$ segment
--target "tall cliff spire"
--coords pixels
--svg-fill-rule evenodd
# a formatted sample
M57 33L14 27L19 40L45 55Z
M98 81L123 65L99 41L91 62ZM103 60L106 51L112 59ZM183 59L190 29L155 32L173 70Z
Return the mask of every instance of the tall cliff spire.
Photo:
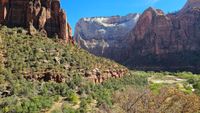
M37 30L50 37L54 36L58 36L58 38L62 39L67 42L68 41L72 41L72 36L71 29L67 21L67 17L65 12L61 7L60 0L0 0L0 24L3 24L12 27L23 27L28 29L30 35L31 33L32 35L36 33L35 31Z

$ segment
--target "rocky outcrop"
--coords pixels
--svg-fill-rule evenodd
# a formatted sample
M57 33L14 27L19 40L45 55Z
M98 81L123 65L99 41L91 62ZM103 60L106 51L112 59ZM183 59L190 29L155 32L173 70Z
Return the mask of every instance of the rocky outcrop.
M198 0L188 0L184 7L182 8L180 12L182 12L193 9L194 8L198 8L200 5L200 1Z
M81 69L79 70L81 74L82 75L83 75L85 79L95 84L99 84L104 82L112 78L120 78L126 75L128 75L129 72L128 69L124 68L118 68L118 65L113 65L113 68L111 68L104 70L97 68L92 69L94 70ZM27 76L23 76L28 80L33 81L42 81L46 82L53 81L59 83L65 82L66 81L66 77L61 73L57 71L53 70L45 70L41 72L28 72L22 73ZM71 69L70 66L66 66L66 69Z
M27 75L25 76L24 76L27 80L34 81L34 80L47 82L52 81L59 83L64 82L65 82L66 78L61 73L54 71L44 71L46 72L34 73L23 73Z
M114 42L113 46L110 44L108 44L109 36L101 35L109 28L108 24L104 29L100 26L105 26L104 24L99 25L94 19L88 19L82 20L78 23L75 38L80 36L82 41L81 46L89 51L94 54L100 56L104 56L112 59L131 68L148 69L154 69L158 70L162 69L169 70L184 70L188 69L190 71L200 72L200 16L200 0L188 0L185 6L179 11L175 13L165 14L162 10L153 8L151 7L144 11L144 13L140 16L138 21L136 21L136 24L132 24L132 29L124 31L122 30L117 31L119 29L116 27L113 28L113 32L115 29L118 33L114 33L118 36L124 36L117 42L113 40L109 42ZM98 35L87 35L90 34L94 34L98 31ZM106 52L106 48L110 48L110 50ZM102 52L103 49L103 55L98 51ZM115 57L109 57L113 55ZM104 22L101 18L100 20L102 21ZM100 45L104 45L103 47Z
M111 59L120 60L119 56L127 54L124 50L126 44L124 45L120 42L122 42L125 35L131 31L139 18L140 14L128 14L130 15L122 16L102 17L84 18L80 19L76 26L75 34L74 36L76 40L80 45L83 48L94 54L99 56L103 56Z
M58 38L62 39L68 42L68 41L72 41L72 35L71 28L67 22L67 17L65 12L60 6L60 1L58 0L1 0L0 3L0 24L4 24L9 26L12 27L24 27L28 29L31 35L35 34L36 30L50 37L54 36L58 36Z
M128 73L128 70L126 69L109 69L102 72L97 68L96 68L91 71L86 71L85 74L85 78L90 81L96 84L101 83L109 79L114 78L120 78L124 76Z
M136 49L133 51L137 51L138 54L143 55L152 54L159 55L165 53L170 49L171 49L170 39L171 35L173 31L173 24L171 18L165 15L161 10L155 9L150 7L142 14L136 26L130 34L129 34L127 43L128 42L131 46L134 46L131 48ZM168 36L169 38L169 39L167 38Z
M198 59L200 51L200 22L200 0L188 0L188 1L184 8L178 12L170 14L165 15L161 10L152 8L147 9L141 16L137 24L127 37L126 41L131 49L129 50L131 55L127 61L127 65L132 67L136 67L141 66L141 67L150 66L154 66L170 68L174 67L175 68L184 67L196 69L199 69L200 65L197 62L200 60Z

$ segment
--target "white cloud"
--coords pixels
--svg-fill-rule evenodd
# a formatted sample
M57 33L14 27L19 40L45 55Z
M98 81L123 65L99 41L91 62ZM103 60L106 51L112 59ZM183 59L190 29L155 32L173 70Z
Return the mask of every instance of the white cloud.
M148 4L152 5L158 2L160 0L146 0L146 4L147 4L150 5Z

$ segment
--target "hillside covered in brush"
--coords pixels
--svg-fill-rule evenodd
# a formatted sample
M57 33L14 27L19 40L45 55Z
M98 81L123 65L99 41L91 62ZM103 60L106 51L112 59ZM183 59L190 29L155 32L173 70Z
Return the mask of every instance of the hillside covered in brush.
M157 112L168 113L198 113L200 110L200 97L198 96L200 91L199 76L189 73L173 73L165 72L161 73L132 71L112 61L92 55L73 44L66 44L56 38L48 38L39 33L32 36L27 35L27 31L21 28L8 28L2 25L0 28L0 105L0 113L153 113Z

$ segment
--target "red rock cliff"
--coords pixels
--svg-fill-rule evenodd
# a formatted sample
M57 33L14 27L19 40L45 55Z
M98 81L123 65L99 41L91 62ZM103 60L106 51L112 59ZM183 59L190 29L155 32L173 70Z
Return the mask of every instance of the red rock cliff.
M188 51L192 51L199 50L200 46L199 42L200 40L200 21L199 23L200 15L200 4L198 8L195 4L196 7L189 8L185 9L185 8L179 12L172 14L165 15L161 10L150 8L145 11L140 18L136 26L130 34L131 43L135 45L139 45L142 43L143 46L140 49L140 54L144 55L147 54L153 54L160 55L170 53L178 52L187 50ZM192 3L189 1L199 1L196 3L200 3L200 0L189 0L188 3ZM186 6L191 6L190 4L186 4Z
M186 4L183 9L175 13L168 14L164 14L161 10L152 8L148 8L141 16L138 21L137 24L127 37L125 43L128 43L131 49L127 50L131 54L126 62L130 65L134 67L141 66L141 65L145 67L148 66L150 67L155 66L162 67L160 66L167 67L193 67L196 69L200 69L199 59L200 47L200 0L189 0Z
M68 23L67 21L67 17L65 12L60 6L60 1L58 0L0 0L0 24L4 24L11 27L23 27L28 28L30 34L34 34L34 31L37 30L45 34L50 37L53 36L58 36L58 38L68 41L72 40L72 35L71 28Z

